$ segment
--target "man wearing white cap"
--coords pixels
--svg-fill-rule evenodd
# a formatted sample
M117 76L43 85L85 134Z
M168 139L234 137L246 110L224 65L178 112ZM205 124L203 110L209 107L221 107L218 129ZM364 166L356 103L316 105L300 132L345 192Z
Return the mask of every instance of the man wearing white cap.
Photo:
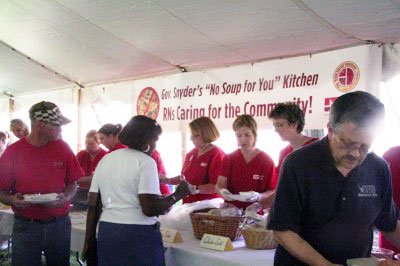
M11 205L15 215L12 237L12 265L41 265L42 251L45 256L47 265L69 265L71 233L71 224L69 216L70 202L76 191L76 181L84 175L72 151L66 142L60 139L61 127L71 121L63 116L57 106L53 103L43 101L32 106L29 112L31 123L31 133L25 138L19 140L7 148L0 160L0 201L7 205Z

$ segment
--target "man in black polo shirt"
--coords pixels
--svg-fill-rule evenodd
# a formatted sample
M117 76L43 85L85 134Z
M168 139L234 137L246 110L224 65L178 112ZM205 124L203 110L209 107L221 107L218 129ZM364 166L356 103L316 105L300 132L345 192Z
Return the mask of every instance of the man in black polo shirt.
M346 259L370 256L373 239L373 231L374 225L386 235L396 246L400 246L400 232L399 213L392 200L391 176L387 164L374 153L367 153L384 118L384 106L377 98L368 93L358 91L340 96L332 105L328 126L328 136L323 139L298 150L288 156L281 171L275 201L271 211L268 228L274 231L274 237L279 244L275 254L275 265L295 266L300 265L346 265Z

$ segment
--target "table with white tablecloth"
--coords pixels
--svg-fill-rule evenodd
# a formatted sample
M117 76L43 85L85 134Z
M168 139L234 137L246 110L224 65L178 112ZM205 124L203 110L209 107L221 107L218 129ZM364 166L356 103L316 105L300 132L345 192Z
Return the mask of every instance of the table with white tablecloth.
M200 247L200 240L196 239L191 231L180 231L183 242L179 243L163 243L166 248L165 257L167 266L184 266L189 265L194 266L213 265L230 266L273 265L274 254L275 250L255 250L246 248L243 237L232 242L233 250L223 252L206 249ZM71 235L71 251L82 252L86 226L86 212L70 212L72 226ZM2 209L0 212L0 235L6 235L11 236L14 216L11 209Z
M164 243L164 245L167 249L165 253L166 265L169 266L184 266L188 265L195 266L217 265L222 266L236 266L269 265L273 265L273 262L275 250L261 250L247 249L245 246L244 238L242 237L232 242L233 247L233 251L225 251L223 252L206 249L200 247L200 241L194 237L192 232L185 231L180 233L184 242L178 243Z

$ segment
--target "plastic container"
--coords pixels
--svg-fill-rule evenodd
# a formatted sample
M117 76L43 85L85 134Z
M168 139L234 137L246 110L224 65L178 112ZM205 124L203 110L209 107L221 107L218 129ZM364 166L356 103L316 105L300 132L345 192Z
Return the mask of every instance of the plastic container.
M377 258L382 259L393 259L394 255L394 251L387 249L374 246L372 248L371 255Z

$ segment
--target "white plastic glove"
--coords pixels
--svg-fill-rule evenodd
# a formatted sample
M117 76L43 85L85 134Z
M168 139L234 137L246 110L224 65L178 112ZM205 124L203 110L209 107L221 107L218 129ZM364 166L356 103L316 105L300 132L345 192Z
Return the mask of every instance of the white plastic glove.
M239 192L240 195L245 195L247 197L245 201L248 202L258 202L260 201L262 197L260 193L253 191L250 191L246 192Z
M224 188L222 190L221 188L218 192L224 199L228 201L232 201L234 200L231 196L233 195L230 191Z
M192 195L195 195L199 193L199 188L198 190L196 185L192 185L189 183L188 182L189 188L189 189Z

